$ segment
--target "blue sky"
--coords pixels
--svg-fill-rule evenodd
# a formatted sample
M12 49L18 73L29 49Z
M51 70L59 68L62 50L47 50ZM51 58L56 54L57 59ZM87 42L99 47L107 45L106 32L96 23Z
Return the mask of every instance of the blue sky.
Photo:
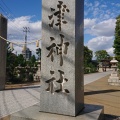
M84 34L85 38L84 40L84 44L88 46L89 48L95 52L95 51L104 49L105 50L111 55L113 55L113 51L112 44L113 46L114 36L115 25L116 19L115 19L120 13L120 0L85 0L84 18L84 28L85 26Z
M120 13L120 0L83 0L85 1L84 10L84 44L89 47L89 48L95 52L95 51L103 49L107 50L107 52L111 55L113 55L113 48L112 48L114 37L114 32L116 19L115 19ZM10 39L12 41L24 41L24 38L23 27L26 27L25 26L30 28L30 32L28 35L28 39L31 40L39 39L41 36L41 0L0 0L0 13L1 13L9 19L8 22L8 39ZM21 48L17 47L16 48L17 51L21 51ZM36 48L32 46L34 45L30 45L31 49Z
M0 0L0 6L6 11L11 14L11 16L17 17L26 16L34 16L34 20L41 20L41 0Z

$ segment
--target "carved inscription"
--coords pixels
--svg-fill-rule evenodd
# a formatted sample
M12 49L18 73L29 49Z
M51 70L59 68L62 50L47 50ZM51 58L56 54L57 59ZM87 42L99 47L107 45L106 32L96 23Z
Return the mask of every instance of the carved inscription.
M64 73L63 71L59 70L58 71L60 75L59 79L57 80L54 76L55 71L54 73L54 71L50 71L51 77L50 79L45 82L48 83L48 88L45 90L48 92L52 92L50 93L54 94L54 92L60 93L61 92L65 93L69 93L69 90L68 89L64 89L64 82L65 84L68 80L69 79L65 78ZM55 82L59 83L59 89L56 90L55 87Z
M46 57L50 58L52 63L53 61L54 63L54 58L57 54L59 57L60 62L59 65L62 66L63 66L63 55L67 55L68 54L69 42L64 42L65 40L64 41L65 37L64 34L59 33L60 41L59 43L56 43L56 40L54 36L50 37L50 40L51 44L47 47L46 48L49 52ZM53 29L55 24L58 28L61 33L62 28L62 24L67 24L68 22L64 19L65 15L65 13L69 13L71 11L66 7L68 6L64 4L63 1L58 1L57 7L57 11L56 9L52 7L50 8L51 14L52 15L48 15L48 20L51 22L47 25L49 25L49 27ZM55 78L55 72L51 70L50 71L51 77L50 79L45 81L48 85L48 89L47 87L46 91L52 93L50 94L59 93L70 93L68 89L64 89L64 83L67 83L69 79L65 78L65 72L61 70L58 70L60 76L59 79ZM56 87L55 87L56 85L60 85ZM56 19L57 17L57 21Z
M61 32L61 28L62 24L67 24L67 22L68 21L64 20L64 16L66 12L68 13L71 11L66 7L68 6L64 4L63 1L58 1L57 8L57 10L53 9L55 8L50 8L50 10L52 14L48 16L48 17L51 22L49 23L49 27L52 28L53 28L54 24L56 26L58 26L58 28ZM57 22L55 22L54 17L57 17Z
M64 35L60 34L59 33L60 37L60 44L56 44L54 41L50 46L46 47L46 48L49 52L47 56L48 57L50 57L52 62L54 61L54 55L55 53L60 56L60 66L63 66L63 52L66 56L69 44L69 42L64 42ZM56 39L54 37L50 37L51 42L52 41Z

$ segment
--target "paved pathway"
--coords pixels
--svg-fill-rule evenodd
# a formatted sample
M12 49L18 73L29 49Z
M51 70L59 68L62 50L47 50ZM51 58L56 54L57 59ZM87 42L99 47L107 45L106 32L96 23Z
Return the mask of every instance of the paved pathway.
M33 105L39 102L39 98L40 96L39 92L39 88L35 87L33 88L31 88L11 90L0 91L0 118L2 117L18 111Z
M90 104L99 105L105 106L104 107L105 120L119 120L117 119L115 119L119 117L119 119L120 120L120 88L119 86L115 86L109 85L107 81L109 77L110 76L105 76L107 77L104 77L96 81L89 84L85 85L84 90L84 100L86 104Z
M26 88L11 90L0 91L0 118L10 114L18 111L33 105L39 102L40 95L39 92L39 86L32 86L34 87L29 88L31 87ZM85 84L87 84L96 80L109 74L111 73L109 72L106 72L102 73L98 73L87 75L85 75Z
M110 74L112 72L110 71L106 71L108 72L103 72L90 74L86 74L84 77L84 85L88 84L97 80Z

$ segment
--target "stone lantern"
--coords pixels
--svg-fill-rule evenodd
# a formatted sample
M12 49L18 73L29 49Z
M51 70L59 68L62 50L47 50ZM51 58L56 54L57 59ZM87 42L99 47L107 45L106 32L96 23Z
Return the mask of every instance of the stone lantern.
M114 56L113 59L110 61L111 65L112 70L113 68L111 75L108 80L108 83L111 85L118 85L116 86L120 85L120 81L118 75L117 68L117 64L118 62L115 58Z
M34 76L34 81L40 81L40 77L41 65L41 61L39 60L36 62L38 63L37 66L37 71L35 75Z
M111 68L113 68L113 73L116 73L117 71L117 64L118 62L115 58L115 57L112 58L114 59L110 61L111 65Z

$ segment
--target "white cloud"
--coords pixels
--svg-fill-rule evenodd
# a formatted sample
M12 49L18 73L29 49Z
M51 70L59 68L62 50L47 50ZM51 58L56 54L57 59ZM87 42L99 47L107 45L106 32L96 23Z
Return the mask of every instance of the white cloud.
M20 40L20 39L23 40L25 33L23 33L23 27L29 27L30 29L30 33L28 33L29 40L30 39L40 39L41 35L41 21L33 22L31 20L33 16L21 16L23 17L16 18L12 20L9 20L8 23L8 35L10 39L12 39L16 38Z
M114 56L114 52L113 54L114 48L112 47L105 50L110 54L108 55Z
M97 1L95 1L95 7L98 7L100 3Z
M120 7L120 3L117 3L116 6Z
M111 5L115 5L115 3L111 3Z
M94 24L95 26L96 19L92 19L86 18L88 19L84 19L84 28L89 28L93 26Z
M113 46L112 48L114 39L115 24L116 20L115 19L111 19L105 20L101 22L98 22L95 18L94 20L92 19L85 19L85 34L89 34L90 35L95 36L95 37L89 40L86 45L87 45L89 49L90 49L94 52L98 50L106 50L112 57L113 55Z
M93 5L93 4L86 0L85 0L84 5L88 7L94 6Z
M28 42L35 40L39 40L41 37L41 21L32 22L32 20L31 19L35 16L23 16L21 17L16 18L12 20L9 20L8 23L8 40L10 40L14 42L24 42L25 37L25 33L22 31L24 30L23 27L28 27L30 28L30 32L28 34ZM16 54L16 50L18 54L20 54L22 50L22 47L19 47L14 45L14 49L15 49L14 51ZM35 43L31 45L28 45L28 46L31 50L35 52L36 47L35 44Z
M113 3L111 3L107 1L101 0L101 2L98 1L100 0L96 0L91 2L91 0L85 0L85 18L89 16L92 18L94 18L100 20L100 21L103 20L111 19L116 18L117 14L118 16L120 12L119 8L120 6L120 3L119 2Z
M97 6L95 9L94 7L93 15L94 17L99 14L99 8Z
M105 4L101 5L102 8L106 8L107 6L108 5L103 5Z
M92 1L92 3L91 4L91 0L85 0L85 18L84 22L85 30L84 29L85 37L85 42L87 42L87 46L94 51L101 50L105 50L111 55L113 55L113 46L112 48L113 43L114 39L113 41L115 30L116 20L115 18L119 15L120 11L119 9L120 5L120 3L115 1L116 2L111 2L103 0L100 1L102 2L99 2L99 0ZM90 38L89 42L88 40L90 36ZM92 6L89 5L92 4ZM91 39L92 38L94 39Z
M118 7L120 7L120 3L112 3L110 4Z
M112 46L113 46L114 37L113 36L111 37L107 37L101 36L103 37L96 37L88 41L88 43L86 44L88 47L90 49L95 52L96 51L101 50L105 50L111 55L113 55L113 50Z
M116 20L114 19L110 19L106 20L94 25L89 29L87 29L86 28L85 33L97 36L107 36L107 37L115 35L114 34L115 28L115 24Z
M21 54L22 50L22 47L16 46L14 46L14 48L13 53L16 54Z

